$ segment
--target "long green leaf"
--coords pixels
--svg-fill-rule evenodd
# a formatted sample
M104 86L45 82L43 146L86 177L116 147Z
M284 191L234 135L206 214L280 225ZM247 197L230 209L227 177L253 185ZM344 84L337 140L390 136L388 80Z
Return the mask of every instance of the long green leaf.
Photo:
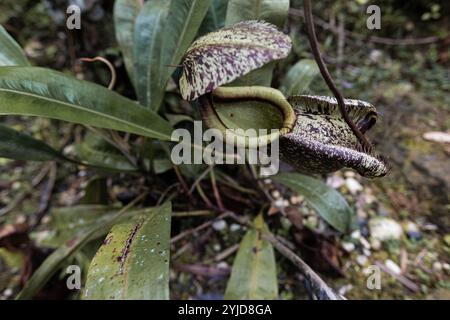
M276 264L273 247L270 243L262 238L261 234L263 230L268 230L264 222L262 215L259 215L254 222L254 229L249 230L242 241L233 265L231 276L227 286L224 298L230 300L239 300L248 299L252 300L261 299L276 299L278 296L278 289L276 268Z
M0 66L28 66L29 63L23 51L19 45L8 33L3 26L0 25Z
M226 13L229 0L212 0L207 13L199 29L199 34L202 35L216 30L220 28L224 27L225 23Z
M47 257L46 259L33 274L31 278L26 283L21 292L17 295L16 299L31 299L51 278L64 264L66 260L72 256L75 252L84 247L87 243L104 235L118 222L125 216L132 213L132 212L127 212L126 208L124 208L101 223L95 224L88 229L67 241L60 247ZM158 207L152 208L143 209L133 212L134 214L149 214L163 209L166 207Z
M170 140L171 130L170 124L155 113L142 108L136 103L105 88L95 84L79 80L56 71L33 67L0 67L0 114L32 115L57 119L96 127L105 128L128 132L159 139Z
M92 261L89 270L85 290L84 299L169 299L169 263L171 208L169 203L156 210L144 215L137 216L131 220L114 226Z
M281 173L273 177L273 180L283 184L305 197L305 199L309 204L323 219L340 232L345 233L349 232L352 227L353 217L354 213L343 196L338 192L321 181L311 177L297 173Z
M141 8L141 0L116 0L114 4L114 25L116 38L121 50L124 60L126 69L131 80L135 84L134 69L133 46L133 38L135 21Z
M50 220L48 224L48 232L42 234L36 239L40 246L55 248L61 247L65 243L78 234L80 234L87 231L95 225L100 226L110 219L119 209L111 206L94 204L83 204L70 207L53 208L49 213ZM105 235L108 231L106 229Z
M136 89L139 100L142 105L149 107L154 104L154 101L162 100L161 95L165 88L161 88L160 83L160 78L161 66L160 66L162 39L168 35L163 34L164 23L167 23L170 1L164 0L150 0L145 3L136 20L134 31L134 49L133 51L134 57L136 84Z
M75 146L77 155L84 164L110 170L115 170L123 172L125 171L129 171L133 172L138 170L124 155L99 136L92 134L87 134L85 137L84 142L80 143Z
M138 97L142 104L156 110L160 107L168 80L175 70L173 66L179 63L183 55L193 40L208 9L210 0L176 0L172 1L162 0L151 0L146 2L136 21L134 36L134 52L136 67Z
M314 79L320 72L317 65L315 61L310 59L302 59L289 69L288 73L281 83L280 90L287 96L297 95L304 94L308 88L310 84Z
M289 0L279 0L275 1L271 0L230 0L228 4L226 17L225 26L230 26L238 22L246 20L263 20L281 27L284 25L287 19L289 7ZM272 62L238 79L231 84L231 86L248 86L252 85L269 86L271 85L273 71L275 66L275 62Z
M289 7L289 0L230 0L228 4L225 26L230 26L238 22L245 20L263 20L281 27L285 24L287 18Z
M0 124L0 157L19 160L40 161L63 160L67 159L61 154L48 145L41 141L35 139L28 135L24 134Z
M169 67L170 66L179 64L185 52L189 47L194 39L201 24L208 10L210 4L210 0L172 0L169 10L169 16L171 17L171 21L165 25L164 30L165 35L161 53L161 62L162 72L161 85L165 86L174 69Z
M107 178L101 175L92 177L88 182L87 185L84 189L84 193L83 197L79 201L79 203L84 205L101 204L105 205L109 203L110 196L108 190Z

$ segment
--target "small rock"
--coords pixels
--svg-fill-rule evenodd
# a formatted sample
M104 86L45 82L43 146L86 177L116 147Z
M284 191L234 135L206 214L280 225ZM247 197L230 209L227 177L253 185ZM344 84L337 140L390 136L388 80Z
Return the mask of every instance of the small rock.
M217 268L222 269L228 269L229 267L228 263L224 261L217 263Z
M230 231L233 232L234 232L241 229L241 226L238 224L233 223L233 224L230 225Z
M349 291L353 289L353 285L349 284L345 285L343 285L340 289L339 287L338 293L343 296L347 294Z
M395 240L399 240L403 233L401 226L394 220L389 218L380 217L369 220L369 227L372 239L376 239L380 241Z
M274 202L273 204L278 208L283 208L289 205L289 204L288 202L286 206L286 204L287 200L286 202L283 198L277 198Z
M438 229L437 225L431 224L432 223L427 223L425 224L424 224L422 228L424 229L422 230L431 231L436 231Z
M295 205L300 203L302 201L302 197L298 195L294 195L290 197L290 200L291 204Z
M364 255L368 257L372 256L371 255L371 251L369 249L365 248L363 248L363 250L362 250Z
M12 190L16 190L20 189L21 185L21 183L17 181L16 181L12 183L11 188Z
M428 132L424 134L423 133L423 138L426 140L434 142L443 143L450 143L450 133L442 132Z
M345 184L350 193L353 195L357 194L358 192L363 190L363 188L362 186L356 179L352 178L347 178Z
M370 204L374 203L377 199L373 194L373 192L370 188L366 187L362 194L359 197L360 200L361 198L362 203L366 204Z
M416 224L410 221L409 221L404 225L404 229L408 237L413 240L420 240L422 237L421 233L419 229Z
M363 237L360 238L360 243L362 244L364 248L369 250L370 248L371 250L371 246L369 242Z
M405 231L408 232L418 232L419 230L419 229L416 224L410 221L407 221L403 226Z
M351 242L343 242L341 245L344 250L348 252L351 252L355 250L355 244Z
M356 262L361 266L365 266L367 264L368 260L367 256L363 255L358 255L356 258Z
M3 295L6 297L8 297L12 296L13 292L11 288L9 288L3 291Z
M277 190L273 190L271 194L275 199L280 198L281 195L279 191Z
M354 178L355 176L355 172L353 171L345 171L344 174L345 177L348 178Z
M371 239L370 244L371 242L371 246L373 250L379 250L381 249L381 245L382 245L380 240L376 239Z
M213 229L217 231L221 231L225 229L227 226L227 224L225 220L222 219L220 220L215 221L212 225Z
M380 50L374 49L373 51L372 49L369 55L369 58L371 62L375 63L379 63L381 61L383 54L384 53Z
M385 266L389 269L394 273L396 274L400 274L401 272L401 268L393 261L389 259L385 261Z
M432 266L433 270L434 271L438 272L442 271L443 267L443 264L441 262L437 261L435 262L434 262Z
M313 215L310 216L309 215L305 222L305 224L306 224L314 228L316 228L318 224L319 220L318 220L317 216Z
M361 238L361 234L360 230L356 230L351 233L351 238L358 240Z
M327 179L326 184L332 188L337 189L344 185L345 183L345 179L340 176L336 175L332 175L334 176L331 176Z

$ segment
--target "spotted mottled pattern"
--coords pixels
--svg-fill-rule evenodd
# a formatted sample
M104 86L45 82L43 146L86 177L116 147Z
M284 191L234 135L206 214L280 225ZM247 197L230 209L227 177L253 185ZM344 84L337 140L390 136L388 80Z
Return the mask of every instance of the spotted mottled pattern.
M300 96L292 96L288 97L288 100L291 105L300 112L307 114L317 114L324 115L343 120L339 108L336 98L327 96L298 95ZM364 101L353 99L343 99L348 113L355 123L357 123L374 115L376 121L377 112L375 107L371 104Z
M208 34L195 41L186 53L182 62L183 70L180 80L180 90L184 100L193 100L206 93L212 92L215 88L228 83L273 60L285 58L291 50L292 43L289 37L281 32L274 26L269 23L251 20L253 21L244 21Z
M314 96L295 96L287 99L295 109L297 118L294 130L280 138L280 153L281 159L290 164L298 170L306 173L321 174L332 172L347 167L353 168L360 174L366 177L375 177L384 176L388 170L386 163L378 156L363 152L359 146L359 142L340 114L336 100L330 97ZM369 103L357 100L347 99L345 103L350 116L358 127L364 132L368 130L375 124L377 117L376 109Z

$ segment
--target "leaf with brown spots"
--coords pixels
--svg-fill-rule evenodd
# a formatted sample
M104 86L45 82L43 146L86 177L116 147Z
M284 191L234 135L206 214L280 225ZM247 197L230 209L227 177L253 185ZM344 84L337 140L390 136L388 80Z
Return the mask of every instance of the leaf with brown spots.
M134 216L145 213L150 213L154 211L158 212L159 208L152 208L133 210L129 210L133 203L132 201L131 203L103 220L102 218L101 223L93 223L89 228L82 230L59 246L59 248L49 255L46 259L33 274L31 278L26 283L21 292L17 295L16 299L31 299L38 293L57 271L61 269L65 262L76 252L81 249L87 244L93 240L98 239L103 236L117 223L126 217Z
M255 228L248 231L241 243L233 265L231 276L226 288L225 299L231 299L235 300L248 299L254 300L258 299L274 299L278 298L278 288L275 258L273 248L270 242L262 238L262 233L267 227L261 214L255 218L254 224Z
M113 227L93 259L89 268L83 299L169 299L169 272L171 207L168 203L146 214L137 216Z

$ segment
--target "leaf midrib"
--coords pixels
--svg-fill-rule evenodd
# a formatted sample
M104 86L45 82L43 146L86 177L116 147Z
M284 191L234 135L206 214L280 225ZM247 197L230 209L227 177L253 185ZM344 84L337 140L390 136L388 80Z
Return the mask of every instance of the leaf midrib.
M182 29L182 32L177 42L177 44L175 47L174 54L170 64L172 65L178 62L176 58L177 58L179 49L180 49L182 43L186 32L187 31L187 27L192 19L192 16L193 8L197 6L196 5L198 1L196 0L194 0L192 4L189 9L187 17L188 17L185 22Z
M101 113L95 110L74 104L51 98L42 96L27 92L15 90L0 88L0 92L9 92L18 95L24 95L38 99L55 103L69 106L75 109L80 110L97 115L129 125L132 127L138 128L146 132L151 132L158 136L163 138L167 138L166 136L161 134L156 131L151 130L141 126L124 120L120 118L117 118L105 113ZM0 112L1 115L5 113Z
M260 261L262 253L262 249L261 247L262 243L262 239L260 237L260 231L256 229L255 234L256 238L255 251L256 249L255 257L253 260L254 263L252 264L251 275L249 293L249 299L256 299L255 295L254 297L254 292L258 291L256 290L257 285L257 273L259 269Z
M149 64L147 67L146 91L147 99L147 105L150 106L152 105L152 100L155 95L152 91L151 81L152 79L152 74L155 70L151 66L151 58L154 53L156 40L158 36L157 28L152 28L152 36L147 58ZM160 26L163 15L166 15L165 9L161 9L155 16L156 23L154 24ZM160 65L158 71L157 69L158 74L154 74L156 78L161 78L161 71L162 69ZM161 54L162 50L159 47L160 55L159 63L161 63Z

